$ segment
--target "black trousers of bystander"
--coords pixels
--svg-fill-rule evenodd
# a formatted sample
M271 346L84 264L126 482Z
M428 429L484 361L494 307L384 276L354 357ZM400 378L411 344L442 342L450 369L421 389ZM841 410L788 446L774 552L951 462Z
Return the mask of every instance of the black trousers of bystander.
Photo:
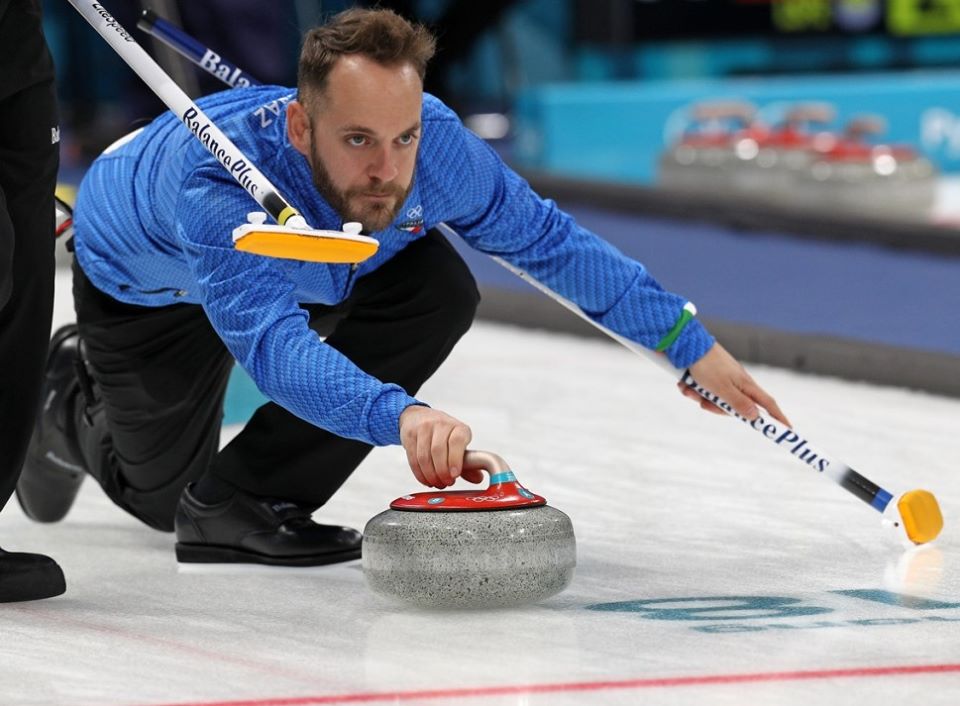
M55 269L54 246L54 196L59 160L57 139L58 113L52 74L49 79L0 98L0 421L0 508L5 505L17 482L35 420L51 325Z
M54 194L59 163L59 118L54 82L54 68L42 30L40 5L34 0L0 0L0 509L6 505L20 476L38 407L52 316L55 263L54 256ZM48 598L65 592L65 581L60 567L50 558L42 554L10 553L0 550L0 602Z

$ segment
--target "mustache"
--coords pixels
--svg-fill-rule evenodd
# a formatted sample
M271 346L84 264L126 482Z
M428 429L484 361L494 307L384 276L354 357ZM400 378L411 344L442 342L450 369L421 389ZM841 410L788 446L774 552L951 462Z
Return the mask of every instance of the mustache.
M399 197L405 193L405 189L397 185L387 185L379 188L363 187L357 187L347 190L347 196L365 195L374 196L392 196Z

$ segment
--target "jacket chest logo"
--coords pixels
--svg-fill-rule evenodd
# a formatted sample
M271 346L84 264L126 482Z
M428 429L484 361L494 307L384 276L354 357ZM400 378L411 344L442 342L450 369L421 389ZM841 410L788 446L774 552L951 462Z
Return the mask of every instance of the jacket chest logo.
M411 233L420 233L424 227L423 210L422 205L418 205L407 210L404 220L396 223L395 227L403 231Z

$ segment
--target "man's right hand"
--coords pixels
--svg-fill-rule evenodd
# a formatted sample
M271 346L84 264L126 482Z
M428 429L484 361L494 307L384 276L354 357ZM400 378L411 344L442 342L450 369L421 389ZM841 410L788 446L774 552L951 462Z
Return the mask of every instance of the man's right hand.
M453 484L462 471L465 450L472 439L471 429L465 424L445 413L425 406L413 405L405 409L400 416L400 436L411 470L419 482L429 487L444 488ZM482 473L464 474L465 479L475 483L482 479Z

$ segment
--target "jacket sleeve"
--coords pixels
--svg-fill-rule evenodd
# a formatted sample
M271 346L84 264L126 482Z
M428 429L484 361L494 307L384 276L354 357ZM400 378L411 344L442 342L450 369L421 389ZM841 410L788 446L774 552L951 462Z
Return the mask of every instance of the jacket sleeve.
M442 175L455 175L455 193L450 193L448 209L457 215L444 218L473 248L506 259L581 308L590 318L642 346L652 349L676 326L687 299L664 290L639 262L627 257L595 234L579 226L572 217L560 210L553 201L540 198L521 177L507 167L488 145L461 126L454 116L435 127L429 148L439 157L430 172L434 182L426 187L436 193L451 192ZM665 353L676 367L685 369L704 356L715 340L700 323L692 319Z
M350 360L328 345L308 325L309 313L299 306L290 272L304 263L258 256L233 249L232 229L244 221L246 213L260 208L220 167L199 169L186 179L178 201L177 234L201 290L200 297L207 316L225 345L266 396L294 414L337 435L377 445L400 444L398 422L400 413L409 405L419 403L396 384L385 384L360 370Z

